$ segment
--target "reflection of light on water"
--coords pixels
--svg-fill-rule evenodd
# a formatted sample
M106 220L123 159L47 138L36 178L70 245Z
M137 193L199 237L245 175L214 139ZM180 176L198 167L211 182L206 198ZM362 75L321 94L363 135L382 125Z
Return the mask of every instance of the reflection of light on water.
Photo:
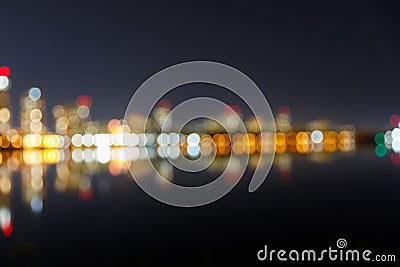
M31 206L31 208L34 213L38 213L42 212L43 206L43 201L40 197L36 196L34 197L33 197L30 204Z
M276 156L275 159L276 166L278 167L280 174L280 176L284 179L290 179L292 174L292 158L289 154L285 153L286 154L281 154Z
M172 133L159 138L156 142L160 142L164 145L121 147L110 147L105 135L97 137L96 142L93 134L90 138L99 146L91 148L86 147L71 149L32 149L1 151L0 156L0 206L11 210L11 202L13 191L13 172L21 172L21 183L15 183L21 186L21 191L23 202L34 214L39 214L46 210L46 190L54 190L59 193L71 192L84 201L90 201L95 195L95 189L101 193L106 193L113 189L109 179L97 179L96 174L105 172L115 176L129 176L128 168L135 168L140 177L146 177L152 174L153 170L148 164L143 164L143 160L150 158L158 171L164 178L158 181L168 189L166 180L173 181L174 177L174 169L168 160L183 157L195 158L199 156L211 157L217 155L207 170L211 172L221 172L226 170L228 175L227 183L234 182L240 167L239 157L249 157L249 169L253 169L257 166L260 152L266 152L271 153L274 149L272 145L275 140L277 145L274 163L283 179L291 178L293 168L292 157L296 155L300 155L307 151L306 159L319 163L325 162L330 156L332 152L341 151L346 152L354 150L354 136L347 132L327 132L321 131L323 138L312 136L312 132L265 134L262 140L257 134L237 134L231 140L227 134L205 135L191 135L185 136ZM47 179L48 165L55 165L55 180ZM151 139L150 135L137 135L137 143L146 144ZM2 225L3 233L11 234L12 222ZM397 154L393 154L391 159L393 164L400 164L400 158ZM75 140L71 140L72 143L83 141L84 135ZM46 140L51 145L59 144L53 140ZM226 156L232 154L232 158Z
M96 161L97 161L102 164L106 164L106 163L110 162L111 158L111 148L107 146L103 147L100 147L96 148Z
M194 158L198 157L200 154L200 146L196 145L197 146L188 146L187 149L187 153L189 157Z
M8 177L1 177L0 180L0 190L2 194L9 194L11 192L11 188L12 184L11 183L11 179Z
M12 233L12 222L11 213L8 207L1 207L0 210L0 223L2 231L5 236L5 237L9 237Z
M400 160L397 159L400 157L400 128L394 128L394 129L384 132L386 133L377 133L375 136L375 141L376 145L375 150L377 157L385 157L388 153L391 149L393 153L390 155L391 161L393 165L398 165L400 164ZM391 120L391 124L394 124L396 119L396 123L397 121L398 116L394 117L392 115Z

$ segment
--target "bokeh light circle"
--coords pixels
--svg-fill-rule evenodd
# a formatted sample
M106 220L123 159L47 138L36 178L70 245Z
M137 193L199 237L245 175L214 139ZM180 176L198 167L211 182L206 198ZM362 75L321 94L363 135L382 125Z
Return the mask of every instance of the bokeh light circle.
M40 88L37 87L33 87L29 90L28 94L31 99L31 100L36 101L40 99L41 97L41 93L42 95Z

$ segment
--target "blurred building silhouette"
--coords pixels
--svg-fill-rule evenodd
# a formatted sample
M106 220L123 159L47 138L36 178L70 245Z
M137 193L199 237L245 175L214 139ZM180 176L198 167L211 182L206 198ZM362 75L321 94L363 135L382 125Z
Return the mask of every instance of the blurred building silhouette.
M20 105L20 123L22 134L44 134L48 131L45 123L45 103L44 98L42 94L42 90L38 87L32 87L22 94Z
M7 133L11 128L11 116L10 99L10 95L9 91L11 87L11 82L9 78L10 72L8 68L4 66L0 68L0 134L3 135L7 134Z

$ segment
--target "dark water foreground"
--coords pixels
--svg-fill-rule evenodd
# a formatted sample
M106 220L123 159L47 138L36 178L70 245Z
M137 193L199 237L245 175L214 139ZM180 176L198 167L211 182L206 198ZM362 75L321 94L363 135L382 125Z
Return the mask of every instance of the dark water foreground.
M29 186L24 185L23 171L13 173L11 193L1 195L2 207L8 207L12 216L12 229L5 229L0 237L0 266L16 265L43 266L124 264L129 266L156 265L171 263L189 266L208 266L242 262L248 265L272 265L257 260L257 252L266 245L272 249L298 250L335 248L338 238L346 238L349 249L368 249L376 253L397 255L397 265L400 261L399 240L400 166L391 165L389 156L378 158L372 148L350 154L332 153L327 158L315 159L310 155L296 155L277 160L267 180L255 193L249 194L247 190L251 169L235 189L222 199L209 205L197 208L177 208L160 203L144 193L128 175L112 176L108 170L90 172L87 179L73 181L66 187L58 182L61 170L54 165L46 167L46 179L40 192L41 202L30 195ZM192 176L176 171L173 178L178 180L193 179L206 180L214 175L211 171ZM83 170L72 175L88 175ZM378 266L396 266L394 262Z

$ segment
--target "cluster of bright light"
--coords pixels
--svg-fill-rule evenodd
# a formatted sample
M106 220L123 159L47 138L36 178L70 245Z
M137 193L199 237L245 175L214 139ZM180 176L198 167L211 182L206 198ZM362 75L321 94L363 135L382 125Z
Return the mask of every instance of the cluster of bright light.
M11 127L11 115L10 111L8 107L3 107L1 108L0 109L0 134L4 134L8 132L6 131L9 131Z
M167 99L162 99L158 102L158 106L155 109L152 114L155 121L158 125L159 129L167 130L171 130L172 124L171 117L169 116L168 115L170 111L171 105L170 101Z
M165 158L176 159L180 156L181 152L179 147L182 146L184 150L184 154L191 157L197 157L200 153L200 142L201 138L199 134L195 133L192 133L186 136L182 134L174 133L162 133L157 136L157 143L158 147L157 149L157 153L161 158Z
M0 134L5 134L10 130L11 126L11 114L9 104L9 94L8 90L10 89L11 85L11 83L9 79L10 71L8 67L4 66L3 66L1 67L0 68Z
M386 147L387 149L391 149L396 153L400 153L400 128L394 128L393 130L385 132L385 134L381 133L379 133L375 136L375 140L377 144L377 146L382 146ZM383 156L387 153L384 151L383 147L379 147L379 149L383 152L379 154Z
M21 173L22 183L22 189L24 192L23 196L24 200L30 207L33 213L38 213L42 212L43 208L44 181L45 171L46 171L44 165L40 163L42 163L42 154L40 150L27 150L23 152L24 162L29 162L29 164L22 166L23 169Z
M67 136L63 136L50 134L46 135L34 134L28 134L23 137L23 141L22 141L24 149L25 148L68 148L70 145L69 137Z
M178 146L184 143L185 141L185 136L181 134L173 133L168 134L164 133L162 133L157 136L157 143L158 145L163 147L168 146Z
M71 139L72 146L77 148L82 147L112 147L110 146L117 147L123 147L146 146L150 146L154 145L154 141L155 139L154 135L150 134L145 134L123 133L117 133L113 134L83 134L85 135L79 134L74 134Z
M11 129L7 131L7 133L0 136L0 148L5 148L3 149L12 148L21 148L22 146L22 137L15 129Z
M344 130L339 132L333 131L325 131L315 130L311 132L304 132L306 131L284 133L280 132L273 134L268 133L264 135L262 143L267 146L275 141L277 153L292 152L304 153L315 152L334 152L338 149L343 152L351 151L355 149L355 132Z
M92 97L83 95L78 97L76 101L76 105L57 105L52 108L52 113L55 120L55 130L57 134L65 135L66 134L70 136L77 133L87 132L94 133L98 133L98 127L93 127L93 123L91 123L90 113L90 109L92 102Z
M394 128L384 133L379 132L375 136L375 141L376 145L375 152L378 157L383 157L388 154L388 150L391 150L395 153L391 153L390 157L393 165L400 165L400 115L393 114L389 119L389 124Z
M30 134L43 134L47 132L44 122L44 110L45 106L44 101L42 97L42 93L40 88L36 87L31 87L28 91L26 95L21 100L21 128L23 133Z
M277 131L286 133L287 132L291 132L292 130L291 120L292 120L291 116L291 112L289 107L285 106L280 106L282 107L279 107L277 116L276 117L275 122Z

